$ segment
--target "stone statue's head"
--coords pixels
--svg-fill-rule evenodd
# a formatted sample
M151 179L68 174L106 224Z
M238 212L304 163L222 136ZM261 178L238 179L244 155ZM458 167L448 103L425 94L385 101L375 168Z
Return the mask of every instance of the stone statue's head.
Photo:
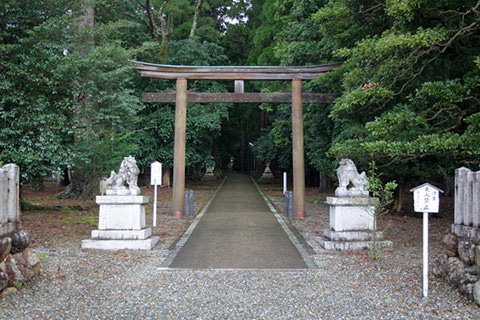
M354 166L354 162L350 159L341 159L339 163L340 166Z

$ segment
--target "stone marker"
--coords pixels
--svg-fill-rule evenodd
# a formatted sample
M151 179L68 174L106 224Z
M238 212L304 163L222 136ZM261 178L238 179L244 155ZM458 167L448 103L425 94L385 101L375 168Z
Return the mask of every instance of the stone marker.
M96 201L99 206L99 223L98 230L92 230L91 239L82 241L82 249L93 249L116 250L124 249L145 250L149 250L159 241L159 237L151 237L152 232L150 228L146 228L145 210L145 206L149 201L149 197L140 195L140 190L137 185L137 181L139 170L134 158L130 156L124 158L121 165L118 173L112 172L110 176L107 180L107 188L105 196L97 196Z
M207 177L214 177L215 173L215 162L213 157L210 157L210 158L207 165L206 166L206 170L204 176Z
M265 168L264 171L258 180L259 181L263 183L272 183L274 180L274 176L270 168L270 164L268 163Z
M272 179L274 177L272 172L270 168L270 164L267 164L264 171L262 175L262 178L267 179Z
M369 185L364 172L359 174L355 165L351 159L342 159L337 170L339 185L335 192L336 197L328 197L326 202L330 207L330 228L324 231L323 237L317 237L317 241L327 250L355 250L370 249L373 245L374 211L378 202L377 198L369 197L369 193L368 189ZM376 244L377 248L392 246L392 242L383 240L383 232L376 230Z
M467 168L462 167L455 170L455 194L454 223L452 226L452 233L460 237L465 237L476 242L480 240L480 171L474 172Z
M0 168L0 238L2 238L21 228L21 216L19 200L19 178L20 174L19 167L14 164L7 164Z

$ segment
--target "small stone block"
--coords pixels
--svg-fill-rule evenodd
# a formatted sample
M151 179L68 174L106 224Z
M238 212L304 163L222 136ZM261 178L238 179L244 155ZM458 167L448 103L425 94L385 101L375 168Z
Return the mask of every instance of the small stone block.
M41 263L37 255L34 253L32 249L28 248L24 251L24 254L26 265L29 268L33 268Z
M7 287L9 288L5 288L1 293L1 296L4 297L6 297L7 296L15 293L19 290L14 287Z
M0 238L2 238L9 235L14 232L18 229L18 223L10 222L9 223L3 224L0 225Z
M362 231L373 230L373 222L374 206L379 200L375 198L363 197L358 197L354 198L350 197L328 197L326 202L330 207L330 229L337 231Z
M98 228L101 230L140 230L145 228L145 206L149 201L149 197L145 196L96 196L96 202L100 205L99 212L99 224Z
M0 271L0 291L1 291L7 287L8 283L8 278L7 274L2 271Z
M96 203L100 205L103 204L116 204L114 205L123 204L146 204L150 201L148 196L142 196L124 195L120 196L116 195L109 195L107 196L96 196Z
M457 224L452 224L452 228L451 232L456 235L463 238L466 238L472 241L476 244L480 244L480 228L476 228L474 227Z
M373 239L373 232L369 231L335 231L330 229L326 229L323 234L326 238L333 241L367 241ZM376 240L383 240L383 231L376 231Z
M475 248L475 263L476 265L480 266L480 245L477 245Z
M150 237L152 233L151 228L148 228L140 230L92 230L91 234L91 238L95 240L142 240L146 239Z
M90 239L82 241L82 249L88 249L111 250L151 250L160 239L161 238L156 236L148 239L142 240L90 240Z
M374 206L379 202L378 198L368 197L327 197L326 200L326 204L330 205L345 206Z
M7 257L10 252L11 248L11 238L7 237L0 240L0 262L1 262Z
M333 241L326 239L322 237L317 237L316 239L324 249L329 250L345 251L364 250L370 250L373 246L373 241ZM389 248L393 246L392 242L388 240L384 240L380 241L376 241L376 248Z
M480 305L480 280L476 282L473 287L473 297L475 302L479 305Z
M17 265L17 261L13 258L8 258L6 262L6 271L8 278L8 286L12 287L16 285L17 285L18 282L21 282L25 280L25 279L18 266Z

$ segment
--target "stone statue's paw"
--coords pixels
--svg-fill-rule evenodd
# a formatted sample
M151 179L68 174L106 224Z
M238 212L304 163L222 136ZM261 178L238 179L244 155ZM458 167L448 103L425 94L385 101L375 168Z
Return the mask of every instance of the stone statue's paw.
M139 187L133 187L135 188L130 188L129 190L131 195L140 195L141 191Z

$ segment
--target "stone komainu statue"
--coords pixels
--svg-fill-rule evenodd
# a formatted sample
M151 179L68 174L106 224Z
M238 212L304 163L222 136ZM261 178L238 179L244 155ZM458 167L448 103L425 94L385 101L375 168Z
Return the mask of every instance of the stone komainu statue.
M358 197L360 196L365 197L369 197L369 190L368 192L369 184L367 180L365 172L359 174L355 165L353 161L349 159L342 159L337 170L337 174L339 182L339 186L335 191L335 195L339 197Z
M107 188L106 195L140 195L140 190L137 184L138 176L140 172L135 159L131 156L129 156L124 158L122 162L118 173L112 170L110 176L106 181ZM124 185L127 184L128 188Z

